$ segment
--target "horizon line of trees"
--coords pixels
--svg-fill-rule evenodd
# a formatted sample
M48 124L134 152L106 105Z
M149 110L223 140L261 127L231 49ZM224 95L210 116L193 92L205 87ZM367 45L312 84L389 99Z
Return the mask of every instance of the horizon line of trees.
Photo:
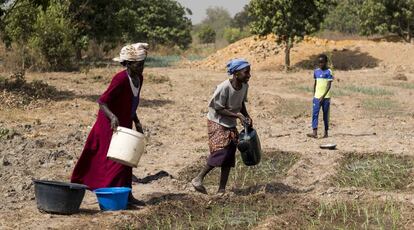
M169 47L177 47L183 50L189 48L194 41L203 44L220 42L225 45L254 34L262 36L275 33L278 42L285 46L285 67L289 70L290 62L290 49L305 36L314 34L322 30L338 31L344 33L357 34L365 36L395 34L407 42L412 42L414 30L414 0L252 0L238 13L233 17L223 7L211 7L206 10L207 17L199 24L193 26L188 16L193 13L176 1L172 0L52 0L0 0L0 36L6 47L19 51L21 66L37 66L41 69L56 70L64 70L69 69L82 59L82 54L94 43L107 53L120 44L137 41L146 41L153 45L161 45Z

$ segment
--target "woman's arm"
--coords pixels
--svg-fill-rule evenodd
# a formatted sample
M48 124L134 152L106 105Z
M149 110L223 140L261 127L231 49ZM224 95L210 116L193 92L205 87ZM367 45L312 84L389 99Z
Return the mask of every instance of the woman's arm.
M237 114L230 111L226 109L219 109L221 110L216 110L217 113L223 116L234 117L240 119L241 122L244 122L246 119L244 115L240 113Z
M234 113L226 109L220 109L215 111L217 112L217 113L223 116L233 117L238 118L240 117L239 114Z
M245 102L242 103L242 108L240 112L244 117L245 115L245 120L247 121L250 126L252 126L252 120L250 116L247 111L247 108Z
M107 104L103 103L99 103L100 111L101 109L109 120L110 118L111 124L111 129L115 131L119 125L119 121L117 117L112 112L108 107Z

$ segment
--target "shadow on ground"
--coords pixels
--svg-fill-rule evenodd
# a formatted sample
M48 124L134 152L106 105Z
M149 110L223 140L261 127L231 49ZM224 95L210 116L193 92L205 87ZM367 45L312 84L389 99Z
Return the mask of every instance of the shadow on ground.
M146 107L148 108L159 107L174 103L175 102L171 100L159 99L149 99L141 98L140 101L139 107ZM98 98L99 100L100 95L77 95L71 94L73 95L67 95L65 99L64 97L64 100L78 99L82 99L87 100L93 102L97 102Z
M378 66L379 60L373 57L365 52L361 52L359 48L351 50L346 49L338 50L335 49L327 53L328 56L331 60L333 64L333 68L336 70L356 70L366 68L373 68ZM306 60L301 61L294 66L297 68L310 69L314 69L318 64L317 62L319 54L317 55L313 55Z
M147 176L143 178L138 178L134 175L133 174L132 180L134 183L147 184L152 182L153 181L158 180L165 177L173 178L172 175L167 172L163 170L162 170L157 173L156 174Z
M86 215L90 216L95 215L101 212L100 210L83 209L82 209L82 207L79 211L79 214Z
M187 199L189 195L184 193L167 193L169 194L161 193L154 193L152 198L145 203L148 205L157 205L160 203L167 201L183 201Z
M66 100L68 98L73 98L76 94L70 91L65 91L59 90L54 86L50 85L45 82L37 80L29 82L25 79L24 73L16 73L8 78L0 77L0 91L4 91L15 94L15 95L19 95L24 104L37 99L46 99L58 101L62 100Z

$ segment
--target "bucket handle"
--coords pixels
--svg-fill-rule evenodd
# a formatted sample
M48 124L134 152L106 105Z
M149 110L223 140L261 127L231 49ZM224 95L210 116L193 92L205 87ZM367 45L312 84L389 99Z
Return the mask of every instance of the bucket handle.
M249 125L246 119L244 122L243 120L243 126L245 131L244 134L245 137L248 137L249 127Z

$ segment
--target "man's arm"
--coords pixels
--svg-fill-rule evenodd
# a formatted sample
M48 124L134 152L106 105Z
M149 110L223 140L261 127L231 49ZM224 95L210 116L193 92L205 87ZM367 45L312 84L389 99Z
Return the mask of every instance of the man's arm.
M327 88L325 92L322 97L319 98L320 101L322 101L325 97L331 88L331 85L332 81L329 81L327 85Z

